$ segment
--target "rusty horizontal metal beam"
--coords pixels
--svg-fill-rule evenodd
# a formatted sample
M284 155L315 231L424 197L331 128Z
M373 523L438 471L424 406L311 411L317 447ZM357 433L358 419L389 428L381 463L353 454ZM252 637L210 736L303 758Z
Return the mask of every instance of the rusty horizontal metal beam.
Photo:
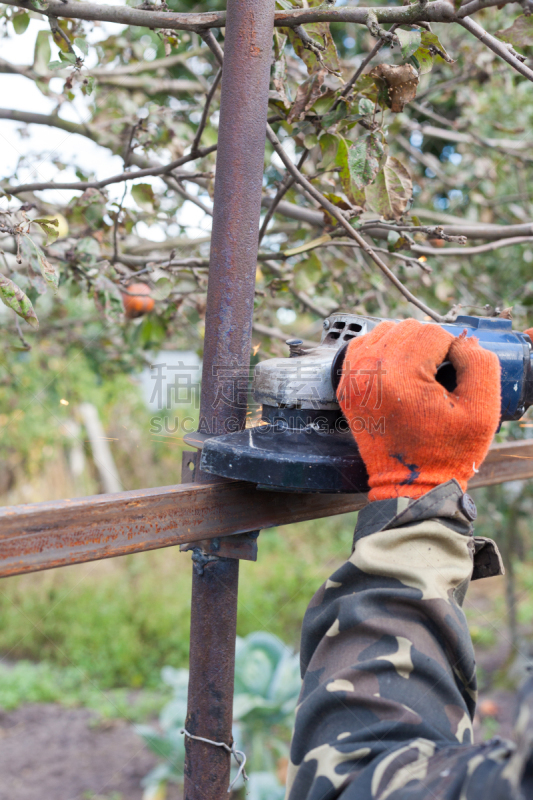
M298 494L262 491L247 483L229 481L215 484L187 484L51 502L0 508L0 577L47 569L240 533L358 510L367 503L364 495ZM479 473L470 482L469 488L488 486L507 481L533 478L533 439L493 445Z
M506 442L493 445L490 450L478 473L469 481L469 489L498 484L508 481L529 479L533 477L533 438L514 442Z
M308 495L259 491L252 484L228 481L214 484L186 484L11 507L0 508L0 577L106 558L271 527L277 525L347 512L362 507L366 501L364 495Z

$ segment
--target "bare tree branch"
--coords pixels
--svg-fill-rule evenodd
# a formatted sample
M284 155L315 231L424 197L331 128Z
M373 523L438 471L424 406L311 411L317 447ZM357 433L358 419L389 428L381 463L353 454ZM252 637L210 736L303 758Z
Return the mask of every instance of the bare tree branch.
M327 200L299 171L285 152L272 128L267 124L267 137L282 161L291 174L295 177L296 181L327 210L329 214L335 218L346 231L348 235L358 243L363 251L376 263L379 268L400 292L407 299L425 313L438 322L443 322L445 318L426 305L408 290L370 246L350 224L337 207Z
M490 49L509 64L517 71L529 80L533 82L533 71L519 60L508 48L505 43L501 42L486 31L476 22L468 17L458 20L459 24L461 25Z
M48 115L32 112L27 112L11 109L0 108L0 119L12 120L28 124L39 124L64 130L70 133L79 134L99 143L99 133L88 125L72 122L64 119L55 114Z
M213 210L211 209L195 196L186 191L178 180L172 182L172 185L175 191L181 196L198 207L203 211L210 216L213 216Z
M221 69L223 65L223 51L221 47L211 31L202 31L201 35L204 41L210 49L214 55Z
M98 181L74 182L69 183L43 182L14 186L2 186L3 190L9 194L16 195L26 192L38 191L48 189L77 190L83 191L90 188L101 189L108 185L136 179L147 176L165 175L174 171L177 167L194 160L204 157L217 149L217 145L213 145L180 158L167 165L150 167L134 171L126 171L114 176ZM178 175L189 180L197 175L205 176L205 173L191 173L183 172Z
M533 242L533 236L526 236L499 240L491 243L472 247L461 247L437 248L420 245L412 245L409 250L420 255L433 257L470 256L492 251L509 246ZM360 247L356 242L339 240L333 237L330 242L320 242L305 252L330 247ZM375 251L384 253L402 260L406 260L423 269L428 269L416 258L407 256L401 251L390 252L384 248L374 247ZM287 257L284 253L280 253L279 258ZM272 254L269 258L275 258Z
M151 76L140 77L128 76L122 76L114 77L113 73L107 72L106 74L99 77L98 81L100 85L121 88L130 91L142 90L149 96L156 94L164 94L172 96L178 96L184 93L192 93L203 92L204 88L200 82L184 79L175 79L155 78Z
M159 69L167 70L172 67L178 64L183 63L196 56L200 56L205 53L204 47L197 47L178 54L173 55L151 61L140 61L121 66L105 67L93 68L89 71L92 76L100 78L110 74L117 76L132 75ZM54 71L54 75L59 74Z
M222 76L222 68L220 68L215 76L215 77L207 95L201 119L191 147L191 152L194 153L197 151L201 138L207 122L210 106L219 83Z
M422 135L450 142L482 146L499 150L505 154L514 157L527 161L533 161L533 157L525 155L517 151L525 150L530 152L533 148L533 142L521 139L496 139L478 136L477 134L469 133L458 131L452 129L448 130L429 125L424 125L412 120L406 120L404 124L411 131L419 131Z
M93 21L97 20L155 29L184 30L200 32L212 28L220 28L225 26L226 12L181 13L152 10L143 10L126 6L102 5L90 2L76 2L76 0L49 0L46 8L37 8L28 0L4 0L5 4L25 8L50 17L61 17ZM419 22L449 22L459 21L452 4L445 0L433 0L433 2L416 2L407 6L387 6L365 7L351 6L332 8L324 5L312 9L306 8L287 11L277 11L275 15L275 26L292 27L304 24L320 22L349 22L365 25L374 20L379 24L396 23L401 25ZM503 0L498 5L505 5L507 1Z
M282 340L286 342L288 337L287 334L282 331L278 328L273 328L254 321L253 326L253 330L261 335L267 336ZM303 345L307 347L316 347L316 342L302 340ZM325 316L329 316L327 312Z
M287 172L281 183L277 192L269 206L261 227L258 241L260 245L265 234L269 223L273 216L282 198L295 182L295 179ZM297 166L300 170L309 152L307 149L304 149Z
M487 244L477 246L456 248L452 247L439 249L417 245L413 245L410 249L414 252L428 256L469 256L492 251L505 247L532 242L533 242L533 236L523 236L521 237L512 237L495 241Z

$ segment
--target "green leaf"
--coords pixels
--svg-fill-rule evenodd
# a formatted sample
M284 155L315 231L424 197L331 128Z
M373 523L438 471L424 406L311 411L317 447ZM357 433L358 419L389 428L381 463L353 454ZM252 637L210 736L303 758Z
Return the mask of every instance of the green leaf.
M28 234L23 233L23 237L31 246L35 252L40 271L47 284L55 291L57 291L59 282L59 272L47 259L43 251L31 238Z
M134 185L131 190L133 198L139 207L147 211L153 211L155 198L152 186L148 184L139 183Z
M341 137L334 134L326 133L320 137L319 142L322 154L321 167L323 169L327 169L336 159L339 142Z
M171 293L173 288L172 282L166 277L160 277L156 282L152 294L153 299L157 301L161 301L167 299Z
M58 236L60 232L54 228L58 228L59 224L58 219L42 219L39 218L32 220L32 222L39 225L48 238L47 245L50 240L55 240Z
M401 29L397 29L396 34L400 42L402 57L406 60L418 50L421 44L421 32L418 30L412 30L406 31Z
M323 128L326 129L334 125L346 116L349 111L349 106L346 100L342 98L336 107L336 108L323 115L321 122Z
M60 61L52 61L48 63L48 70L54 70L63 67L63 63Z
M51 57L50 36L49 31L41 30L37 34L34 52L33 70L39 75L45 75L49 70L49 62Z
M380 168L380 163L384 153L383 143L376 134L371 133L366 135L361 138L353 145L348 149L348 165L350 172L352 181L358 190L362 190L373 181Z
M432 70L435 57L448 63L455 63L446 51L436 34L428 31L422 31L421 36L421 45L412 56L415 60L415 67L419 70L420 74L426 74Z
M399 219L407 209L412 197L412 183L410 175L405 167L397 158L389 156L373 183L366 190L366 198L370 209L386 219Z
M64 62L68 64L75 64L76 62L76 56L74 53L68 52L59 51L59 58L61 62Z
M293 271L294 275L294 285L297 290L306 292L313 288L318 282L322 274L322 266L321 261L316 253L312 253L304 260L299 262Z
M357 185L354 181L352 175L350 168L349 153L349 148L348 144L344 138L339 137L339 145L336 160L336 164L340 169L340 177L342 188L351 202L356 205L363 206L365 198L364 193Z
M495 35L501 40L517 47L524 47L533 45L533 15L527 16L521 15L516 18L511 27L503 30L497 31Z
M16 14L12 19L12 23L16 34L23 34L26 30L30 22L30 18L28 13L25 12L20 14Z
M93 266L100 259L100 246L96 239L89 237L84 237L77 242L75 249L80 264L84 266Z
M358 111L360 115L365 116L369 114L373 113L375 105L372 101L367 98L362 97L359 101L358 106Z
M33 328L39 328L39 323L31 302L24 292L10 279L0 274L0 298L5 305L13 310L18 315L27 321Z
M88 43L86 39L78 37L74 39L74 44L86 57L88 54L89 48Z

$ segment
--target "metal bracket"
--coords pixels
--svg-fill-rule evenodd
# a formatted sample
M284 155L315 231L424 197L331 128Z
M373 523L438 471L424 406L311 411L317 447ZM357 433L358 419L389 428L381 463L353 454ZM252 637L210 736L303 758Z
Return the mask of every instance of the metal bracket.
M256 561L258 549L257 540L260 530L241 534L198 541L180 545L180 551L193 551L193 562L201 566L202 570L199 574L203 573L203 567L207 562L221 558L229 558Z
M183 484L194 483L201 453L200 451L196 450L194 451L186 451L182 452L182 459L181 482Z

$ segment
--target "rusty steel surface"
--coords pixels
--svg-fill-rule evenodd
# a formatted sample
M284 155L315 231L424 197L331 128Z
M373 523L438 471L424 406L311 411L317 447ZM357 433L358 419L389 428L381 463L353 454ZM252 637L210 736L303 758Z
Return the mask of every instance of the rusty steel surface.
M228 0L227 10L211 246L205 327L199 431L214 436L244 428L248 403L248 385L265 145L275 0ZM216 557L200 570L196 561L193 571L188 712L186 726L191 734L230 744L232 740L232 717L238 582L238 559ZM184 800L220 800L227 795L230 773L230 756L224 749L186 738ZM195 466L194 481L201 484L210 483L214 479ZM232 526L230 533L237 533L237 514L227 518ZM247 530L257 530L260 526L253 524ZM236 554L236 549L228 545L227 550Z
M310 495L259 491L251 484L227 481L210 485L188 484L66 500L0 508L0 577L47 569L246 532L284 524L343 513L362 507L366 501L363 495Z
M228 0L227 13L212 232L204 344L200 429L216 435L244 428L247 405L246 389L252 336L252 322L256 273L269 85L275 2L271 0Z
M65 500L0 508L0 577L41 570L219 537L345 513L362 508L366 503L365 495L284 493L257 490L252 484L229 481L210 485L186 484ZM533 439L493 445L479 472L469 483L469 489L509 481L533 478Z
M185 726L190 733L219 742L232 743L232 718L237 602L239 563L238 559L218 559L207 563L193 585L191 612L190 671L188 694L188 712ZM184 776L184 800L221 800L226 797L230 774L230 756L224 749L208 744L186 738L186 754Z

